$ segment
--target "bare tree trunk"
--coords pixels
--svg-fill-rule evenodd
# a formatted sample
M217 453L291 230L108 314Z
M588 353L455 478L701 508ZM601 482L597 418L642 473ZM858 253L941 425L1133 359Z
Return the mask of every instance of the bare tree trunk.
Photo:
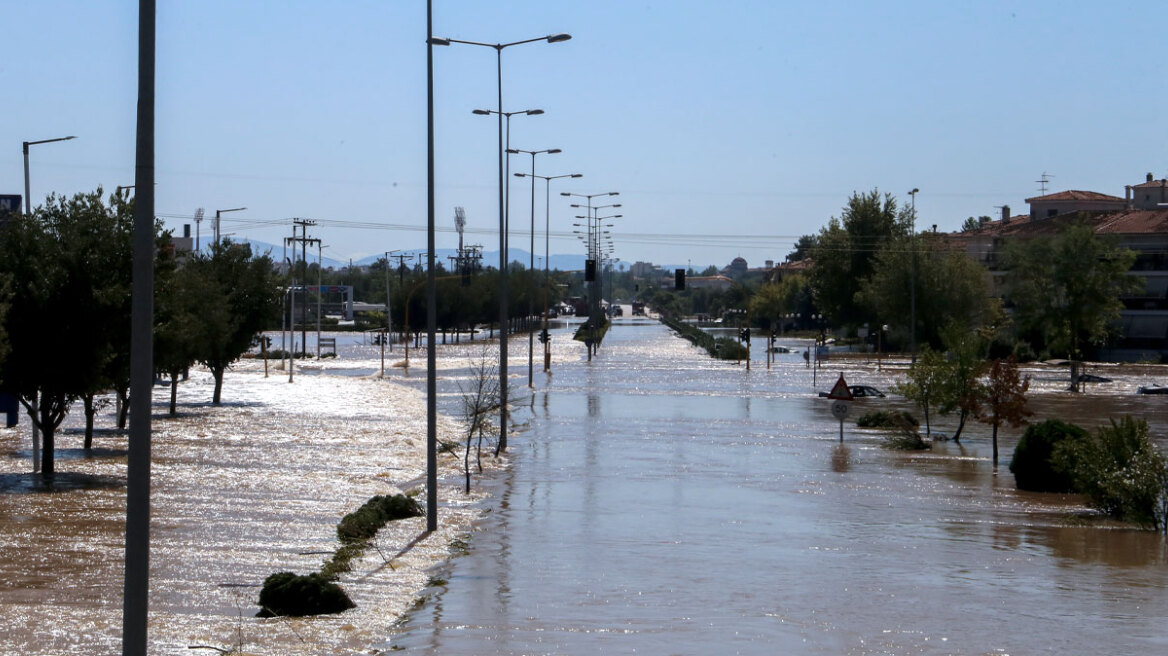
M51 480L55 473L55 430L57 426L50 420L50 408L52 404L46 399L42 399L43 402L39 409L41 415L39 421L42 436L41 467L42 479Z
M998 433L998 423L994 422L993 425L992 437L993 453L993 463L996 468L999 458L998 441L997 437Z
M170 400L169 413L172 417L176 415L176 406L178 375L178 371L171 371Z
M92 447L92 443L95 411L94 402L94 393L87 393L82 396L86 426L85 424L84 449L88 452Z
M959 442L962 431L967 418L968 413L966 411L962 410L959 415L959 423L954 433L953 438L954 442Z
M221 393L224 371L222 368L212 368L212 372L215 383L214 385L213 398L213 405L220 405L221 401Z
M119 387L116 392L120 405L120 411L117 420L117 428L120 430L125 430L127 424L129 409L128 388L123 388Z

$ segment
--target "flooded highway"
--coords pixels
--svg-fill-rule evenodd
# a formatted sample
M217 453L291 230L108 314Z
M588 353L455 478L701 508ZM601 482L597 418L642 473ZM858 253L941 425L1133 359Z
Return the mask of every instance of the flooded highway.
M931 452L907 453L882 449L880 432L856 430L853 419L867 408L909 408L902 398L856 400L841 445L828 400L816 398L799 342L769 370L757 359L752 369L714 361L658 324L616 325L595 360L561 365L534 397L530 426L514 443L514 463L495 482L496 505L471 537L471 551L440 570L437 584L392 640L393 647L426 654L1087 654L1168 654L1168 554L1161 536L1093 518L1077 497L1017 492L1006 464L1021 429L1004 431L1000 471L992 468L988 426L973 423L960 444L941 442ZM1162 447L1168 416L1162 400L1133 393L1165 369L1129 367L1108 370L1115 381L1077 395L1066 392L1066 369L1031 367L1034 419L1057 417L1093 427L1123 413L1146 417ZM874 360L830 360L817 375L817 389L827 390L841 371L851 383L887 388L905 364L878 372Z
M359 606L340 615L300 620L254 618L258 583L275 570L313 570L336 544L335 522L373 494L417 487L424 465L424 351L406 372L397 346L379 380L379 349L353 334L337 334L340 357L299 363L295 385L273 364L270 379L253 360L228 375L222 408L210 407L210 377L201 371L180 386L180 418L164 418L166 387L156 389L154 500L150 636L153 654L191 654L190 647L240 648L248 654L378 654L400 650L429 654L1143 654L1168 653L1168 554L1161 536L1098 518L1077 497L1017 492L1006 464L1021 430L1003 430L1001 467L991 466L989 427L971 422L961 443L941 442L926 453L882 449L882 432L856 429L854 419L871 408L912 409L902 397L855 400L842 443L827 400L816 397L842 372L850 383L889 389L907 365L859 356L829 360L816 372L801 358L808 341L782 340L790 349L769 370L757 352L752 368L713 360L654 321L619 319L591 363L565 327L554 330L552 376L536 371L534 391L526 389L526 339L517 336L510 362L516 407L509 460L464 495L456 460L444 460L440 533L415 543L425 522L412 519L384 531L354 571L340 580ZM0 430L0 654L114 654L119 646L124 516L125 437L104 428L88 455L80 449L79 416L71 415L61 437L56 491L41 490L28 475L27 430ZM1056 417L1093 427L1126 413L1147 418L1160 447L1168 446L1168 397L1135 395L1139 385L1168 382L1168 367L1156 366L1092 367L1115 381L1091 386L1083 395L1066 392L1066 368L1030 365L1033 419ZM456 413L469 362L493 353L482 340L445 346L440 353L441 435L457 440Z

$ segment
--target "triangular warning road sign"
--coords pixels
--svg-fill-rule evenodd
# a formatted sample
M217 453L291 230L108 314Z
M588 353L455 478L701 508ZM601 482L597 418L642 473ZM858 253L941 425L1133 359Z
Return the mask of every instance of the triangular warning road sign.
M841 372L840 377L832 389L827 398L835 400L842 400L849 401L853 400L853 396Z

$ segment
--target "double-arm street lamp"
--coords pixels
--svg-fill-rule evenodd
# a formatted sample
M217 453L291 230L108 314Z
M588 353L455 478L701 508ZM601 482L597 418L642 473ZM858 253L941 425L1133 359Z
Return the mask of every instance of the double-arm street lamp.
M530 232L529 261L529 271L534 272L534 224L535 180L535 168L536 156L540 154L555 154L562 153L561 149L554 148L534 151L521 149L507 149L508 154L518 154L522 153L531 155L532 166L531 171L531 209ZM533 369L534 333L529 329L528 387L533 387ZM533 300L529 297L528 317L534 312ZM516 177L523 177L520 173Z
M505 118L505 127L504 152L508 154L504 161L504 177L505 181L504 196L503 221L505 237L502 241L504 251L509 253L509 207L510 195L509 191L510 155L514 152L510 146L510 121L512 116L518 115L535 116L545 114L543 109L532 109L508 112L483 109L476 109L471 112L476 115L486 116L500 114Z
M583 175L579 173L550 176L543 176L534 174L534 160L533 163L533 174L515 173L515 177L531 177L533 185L536 177L545 181L545 245L544 268L544 306L542 328L542 339L544 346L544 372L550 371L550 337L548 336L549 294L550 276L549 271L550 249L550 180L565 178L579 178Z
M572 37L564 32L541 37L506 43L495 44L429 36L428 41L430 46L447 46L453 43L491 48L495 50L497 55L497 76L498 154L500 254L500 302L499 306L500 340L500 424L499 449L505 449L507 445L507 319L508 312L507 281L506 227L504 208L505 198L503 101L502 100L502 71L501 58L503 50L512 46L541 41L556 43L568 40Z

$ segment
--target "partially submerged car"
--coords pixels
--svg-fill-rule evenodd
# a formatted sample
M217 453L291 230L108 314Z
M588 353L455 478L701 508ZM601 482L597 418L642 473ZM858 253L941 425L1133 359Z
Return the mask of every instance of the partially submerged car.
M850 385L849 388L853 398L885 398L886 394L874 387L865 385ZM830 392L820 392L817 396L825 398L829 396Z

